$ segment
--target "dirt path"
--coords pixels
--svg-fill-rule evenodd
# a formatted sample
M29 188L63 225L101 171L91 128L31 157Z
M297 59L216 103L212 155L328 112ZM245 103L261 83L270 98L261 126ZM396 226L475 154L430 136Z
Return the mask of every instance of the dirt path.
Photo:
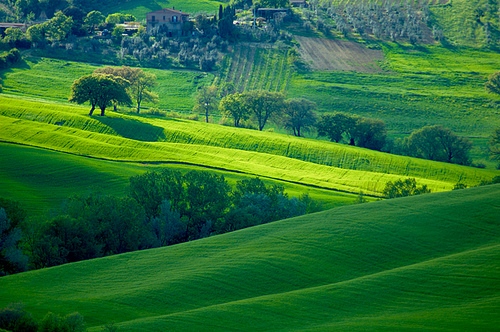
M384 59L382 50L373 50L356 43L348 41L295 36L296 40L300 43L299 51L303 60L315 70L355 71L360 72L378 72L381 70L375 61Z

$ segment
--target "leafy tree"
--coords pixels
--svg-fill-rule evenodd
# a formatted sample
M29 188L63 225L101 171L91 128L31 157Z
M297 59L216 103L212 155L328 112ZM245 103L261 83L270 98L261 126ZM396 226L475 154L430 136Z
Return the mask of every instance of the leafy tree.
M152 232L154 237L154 243L153 247L159 247L174 244L179 242L186 237L187 229L187 224L181 217L179 212L172 209L171 203L165 199L160 206L160 211L159 215L151 219Z
M171 209L179 212L187 209L184 205L185 200L184 196L183 177L181 172L164 169L160 172L148 172L140 175L134 176L129 179L129 195L139 203L143 207L148 218L159 216L161 211L160 205L167 199L171 204Z
M490 152L493 158L497 160L500 160L500 127L493 132L492 137L489 142L490 146Z
M96 27L101 24L104 23L105 19L104 15L101 14L101 12L95 10L88 13L84 21L91 29L91 31L95 30Z
M410 196L428 193L430 192L426 185L421 185L423 186L418 187L415 178L409 178L408 179L402 180L400 179L394 182L388 181L383 191L384 196L388 198L393 198Z
M217 109L217 93L218 95L217 87L213 86L208 87L202 87L199 89L195 99L196 101L193 111L200 113L205 115L206 122L209 123L209 116L210 112Z
M499 71L489 76L488 81L485 83L485 87L488 93L494 93L492 94L500 95L500 71Z
M125 86L130 97L137 103L137 113L139 113L141 103L145 101L150 101L154 103L158 102L158 95L151 91L157 84L155 75L150 73L145 72L139 68L133 68L126 66L116 67L106 66L108 67L99 68L94 71L94 74L106 74L123 79L125 82L129 82Z
M94 232L99 244L102 248L101 255L108 255L126 252L150 247L149 243L145 243L147 230L145 226L145 213L143 208L133 199L129 197L118 197L91 193L90 195L82 196L75 196L68 200L62 212L67 215L75 219L81 218L87 222Z
M33 43L38 43L44 40L45 40L45 31L43 25L44 24L38 24L32 26L28 28L27 33L26 33L29 40Z
M126 31L124 26L115 26L111 34L113 36L116 43L119 44L121 43L123 38L123 34L125 34L125 30Z
M245 101L244 105L252 116L256 121L258 125L258 128L261 132L269 119L273 117L275 118L280 116L284 108L284 94L280 92L272 92L261 90L255 90L257 91L245 92Z
M136 21L136 17L132 15L128 14L116 13L112 14L111 14L106 17L105 23L112 24L123 24L121 23Z
M206 172L191 171L184 176L184 180L186 205L185 206L186 210L181 212L189 218L188 231L188 238L193 239L202 237L203 233L203 226L210 228L212 223L223 217L230 204L230 198L229 194L231 189L224 176Z
M130 87L131 94L137 105L137 113L141 112L140 111L140 107L141 103L145 101L149 101L154 103L158 103L158 95L151 91L157 84L155 75L147 72L140 70L134 78Z
M22 252L19 246L19 243L22 237L21 229L17 227L16 222L12 223L6 211L3 207L0 207L0 275L10 274L20 272L27 270L28 259Z
M9 28L5 30L4 35L5 33L4 41L12 45L14 45L19 41L23 39L24 35L21 29L15 28Z
M329 138L333 142L340 142L344 137L348 140L350 145L354 145L354 139L351 139L352 137L351 133L356 125L356 118L342 113L337 113L333 114L329 114L321 116L320 120L317 122L316 127L318 136L325 136Z
M466 138L460 137L453 133L450 129L437 125L435 126L427 126L413 132L408 139L408 149L410 156L432 160L465 165L470 165L470 160L469 154L473 144Z
M380 150L384 147L387 134L384 121L379 120L375 119L363 118L359 118L356 123L356 124L352 133L352 139L354 139L356 146L362 147L374 150Z
M293 134L298 137L301 137L301 132L310 130L315 124L317 119L316 114L314 111L317 107L315 103L303 98L298 98L296 99L290 99L285 101L284 116L284 127L289 130L293 131Z
M60 41L66 39L66 38L72 30L73 26L73 19L70 17L68 17L61 12L57 12L53 18L47 22L43 24L45 32L49 39L53 41Z
M241 93L235 93L233 94L229 94L222 98L219 104L219 110L225 117L229 117L234 119L234 126L239 128L241 120L247 120L250 115L248 110L245 106L245 98L244 100L245 95Z
M25 311L23 303L10 303L7 307L0 309L0 330L4 330L14 332L38 332L38 323L32 316L29 312Z
M49 312L43 319L39 327L39 332L84 332L85 330L84 318L79 313L75 313L62 317L56 314Z
M112 102L124 103L127 104L131 103L131 99L127 93L125 86L129 83L121 78L114 76L103 74L92 74L83 76L74 82L71 88L71 94L69 98L69 102L74 102L81 104L89 101L92 107L89 114L92 115L95 108L97 105L101 110L101 116L104 116L106 107Z

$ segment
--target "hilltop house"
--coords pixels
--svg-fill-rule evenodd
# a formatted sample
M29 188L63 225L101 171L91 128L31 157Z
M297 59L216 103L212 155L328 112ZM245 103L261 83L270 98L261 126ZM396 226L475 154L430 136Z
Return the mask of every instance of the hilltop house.
M166 8L156 11L147 13L147 30L149 34L155 27L161 26L165 26L168 28L168 32L169 36L178 36L182 35L183 31L183 24L188 21L189 14L173 9Z

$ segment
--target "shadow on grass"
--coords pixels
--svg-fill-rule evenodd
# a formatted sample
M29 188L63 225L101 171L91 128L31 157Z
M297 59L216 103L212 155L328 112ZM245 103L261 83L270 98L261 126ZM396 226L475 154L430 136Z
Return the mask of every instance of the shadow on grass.
M153 142L162 141L165 139L165 136L163 128L155 126L135 120L131 119L127 119L111 117L105 117L95 116L93 118L99 121L103 124L115 130L117 134L125 138L141 141Z

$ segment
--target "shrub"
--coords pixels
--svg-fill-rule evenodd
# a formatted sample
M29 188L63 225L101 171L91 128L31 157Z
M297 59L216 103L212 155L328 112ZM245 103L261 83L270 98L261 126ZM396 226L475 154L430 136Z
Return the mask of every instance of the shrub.
M421 185L423 186L418 187L415 178L409 178L404 180L400 179L394 182L388 181L382 193L388 198L393 198L410 196L428 193L430 192L426 185Z
M0 329L4 329L8 331L15 332L36 332L38 328L38 324L36 320L32 316L32 315L24 310L24 305L21 303L10 303L6 308L0 309Z

